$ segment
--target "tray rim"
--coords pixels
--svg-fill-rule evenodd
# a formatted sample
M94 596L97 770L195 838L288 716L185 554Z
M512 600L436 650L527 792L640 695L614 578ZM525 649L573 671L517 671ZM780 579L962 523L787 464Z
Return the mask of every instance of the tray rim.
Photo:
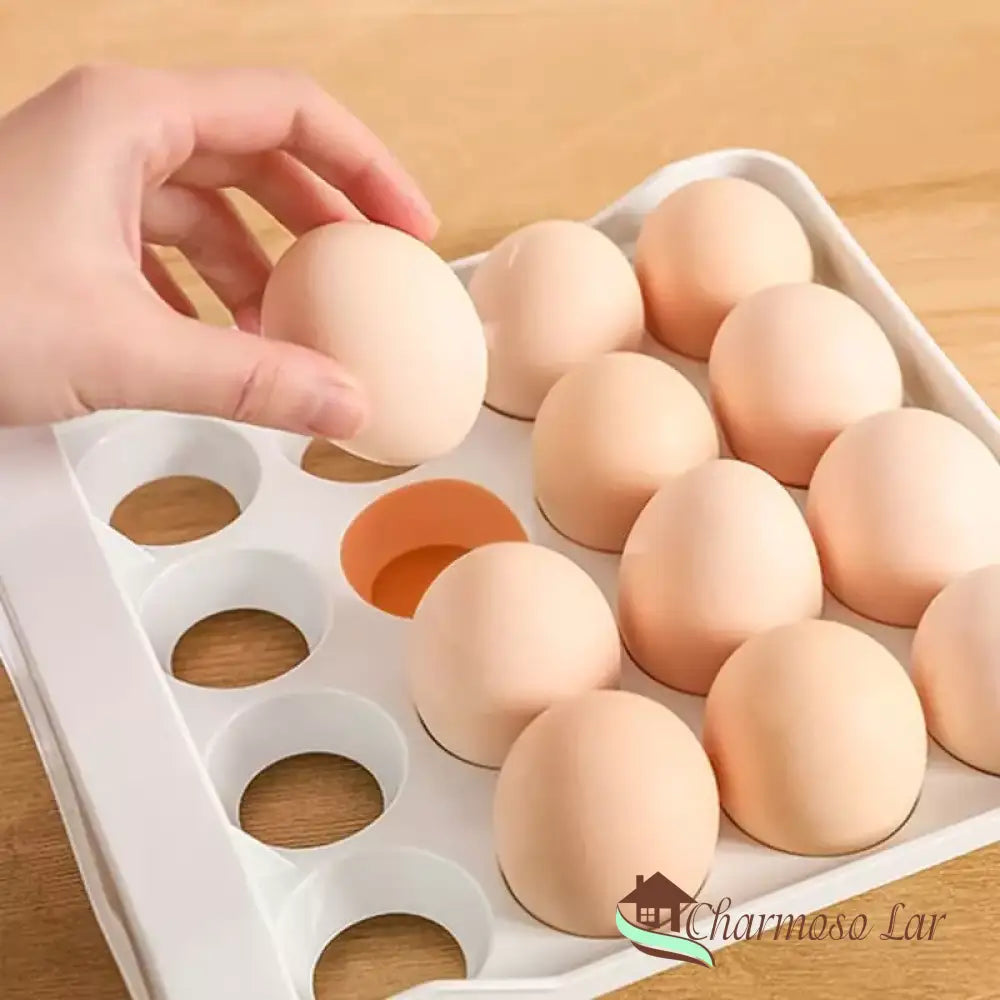
M86 829L87 794L73 783L72 752L63 744L32 671L31 661L0 580L0 651L39 753L96 918L132 995L147 996L124 940L111 930L114 919L95 873L101 859L114 868L114 858L100 858L103 845L93 843ZM870 854L846 861L834 869L785 886L730 910L733 917L778 905L808 914L1000 840L1000 809L993 809ZM880 272L806 172L791 160L770 151L741 147L712 150L663 165L585 221L599 228L619 213L640 190L653 185L665 174L685 164L692 172L726 161L754 161L768 164L786 175L813 204L842 246L863 269L914 340L982 421L1000 437L1000 420ZM649 958L623 944L623 950L563 974L531 979L480 979L427 982L399 994L411 1000L429 1000L433 997L510 996L569 999L615 989L678 965ZM56 472L51 463L59 464L63 483L85 515L90 516L69 467L60 454L53 428L0 431L0 471L8 461L8 451L16 452L30 440L30 446L48 453L49 474ZM450 261L454 270L467 270L485 255L485 250ZM0 530L0 555L8 552L4 532ZM3 448L4 440L19 447ZM729 944L713 943L714 951ZM286 996L295 996L290 984Z

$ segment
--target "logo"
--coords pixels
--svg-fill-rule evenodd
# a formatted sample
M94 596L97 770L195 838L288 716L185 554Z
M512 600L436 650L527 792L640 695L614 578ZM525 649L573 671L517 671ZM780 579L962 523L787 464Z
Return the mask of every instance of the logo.
M639 950L655 957L679 960L714 968L714 960L710 951L700 942L681 932L681 910L696 902L693 898L657 871L649 879L637 874L635 888L617 904L616 925L619 932ZM636 918L631 921L625 914L631 910Z
M731 941L770 939L776 941L828 940L854 942L866 939L876 927L866 913L769 914L745 912L729 914L732 898L724 897L715 905L694 899L659 872L647 878L637 874L634 889L618 902L616 916L616 928L637 950L656 957L679 960L713 969L716 960L703 941L718 942L720 947ZM886 929L878 935L880 940L897 942L932 941L947 913L914 912L906 915L906 903L899 901L892 906ZM711 928L697 926L698 915L703 909L711 916Z

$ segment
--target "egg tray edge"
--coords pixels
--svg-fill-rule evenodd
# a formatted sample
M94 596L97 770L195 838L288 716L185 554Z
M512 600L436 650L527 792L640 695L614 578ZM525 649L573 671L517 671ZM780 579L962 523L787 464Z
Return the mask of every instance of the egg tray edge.
M408 482L447 476L469 479L495 492L519 516L531 539L564 552L585 567L613 600L615 559L581 549L557 535L534 508L526 453L530 427L484 410L472 434L456 452L395 479L364 485L312 482L295 466L304 439L219 422L161 414L109 414L60 429L66 460L57 453L51 431L0 432L0 473L12 483L13 508L0 531L0 648L46 764L92 903L133 994L174 998L311 996L307 978L331 926L308 926L325 904L327 924L349 922L400 905L347 861L365 858L420 893L421 884L439 890L423 910L453 931L478 979L420 985L405 996L593 997L668 967L620 942L583 942L536 925L511 900L492 861L487 822L492 776L448 757L427 738L406 699L398 669L398 647L405 625L363 605L339 574L339 535L369 501ZM276 712L294 731L297 707L319 690L337 700L348 730L352 696L383 721L381 742L351 754L374 773L391 805L378 822L344 843L302 852L267 849L239 831L232 822L246 772L295 752L333 748L272 742L259 761L219 765L220 747L252 712ZM224 691L191 688L160 670L129 670L136 657L157 662L155 591L164 578L199 560L229 559L233 553L251 553L247 566L220 573L266 576L252 554L280 553L271 569L276 593L311 577L334 610L329 621L305 623L312 653L305 663L265 685ZM630 254L643 215L674 188L700 177L738 174L769 188L796 212L812 239L822 277L851 294L881 322L902 362L910 399L943 410L963 422L1000 457L1000 424L874 267L806 176L794 165L769 153L728 149L665 166L590 220ZM724 824L735 867L755 863L762 877L708 883L712 893L738 899L731 912L808 912L999 839L1000 784L939 754L932 756L933 795L965 802L958 813L935 809L885 844L850 859L795 859L755 845ZM229 470L244 514L219 534L151 556L90 517L102 475L85 471L103 447L126 479L155 478L156 448L136 463L115 439L135 433L175 443L206 426L254 458L259 474L251 489L236 457ZM660 688L629 664L624 685L664 701L697 729L701 702ZM94 574L103 551L105 579L75 609L62 633L48 628L48 611ZM125 675L140 689L134 712L93 709L96 693L122 689ZM73 667L104 615L110 626L85 685ZM225 947L204 948L218 929L198 935L177 921L225 919ZM138 865L155 847L176 884L145 876ZM129 742L156 723L171 737L158 747ZM655 349L704 389L702 367ZM195 593L184 610L201 617L222 608ZM45 535L46 514L62 517L63 550ZM909 634L891 629L877 636L904 656ZM452 263L465 281L481 254ZM180 858L176 825L185 824L190 855ZM119 806L123 787L135 789L132 815ZM335 904L368 893L368 902L353 910ZM403 749L394 773L389 746L395 738ZM38 578L61 573L58 584L39 587ZM153 830L148 821L154 810L166 823ZM464 838L472 809L477 836ZM184 603L180 586L163 603ZM310 524L328 528L319 545ZM832 616L860 623L835 605ZM524 955L537 956L535 968L524 968ZM301 903L302 922L289 917ZM106 493L124 495L118 481Z

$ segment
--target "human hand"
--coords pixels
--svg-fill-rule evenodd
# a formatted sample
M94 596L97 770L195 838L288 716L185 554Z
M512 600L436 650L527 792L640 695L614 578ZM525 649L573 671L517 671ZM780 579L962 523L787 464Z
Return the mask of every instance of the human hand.
M241 188L295 235L326 222L363 216L430 239L438 223L417 185L365 127L305 76L278 70L241 69L174 72L117 67L75 69L0 120L0 425L57 421L108 408L160 409L212 415L332 438L348 438L360 428L367 412L363 390L335 360L308 349L259 336L259 305L271 263L221 189ZM240 330L204 324L152 247L177 247L233 315Z

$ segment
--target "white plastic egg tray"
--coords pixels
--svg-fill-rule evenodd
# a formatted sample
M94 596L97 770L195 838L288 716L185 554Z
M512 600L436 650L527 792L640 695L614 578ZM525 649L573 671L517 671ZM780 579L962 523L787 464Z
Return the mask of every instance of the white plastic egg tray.
M432 919L451 931L465 955L468 979L419 985L405 996L566 1000L595 997L668 967L623 941L578 939L536 923L510 896L494 863L490 806L497 773L454 760L427 736L407 698L399 655L409 621L382 613L360 599L342 575L339 541L353 518L379 496L420 480L460 477L493 491L518 516L531 539L564 552L590 572L614 602L617 558L577 548L548 526L533 502L529 454L530 425L484 409L471 435L455 453L381 483L339 484L312 477L297 467L307 439L216 421L162 414L105 414L51 429L6 430L0 436L0 649L45 762L90 898L133 997L163 1000L289 1000L312 997L313 966L328 940L355 922L381 913L406 912ZM732 913L806 913L1000 839L1000 779L971 770L932 745L924 790L910 820L887 842L850 858L803 858L753 843L724 818L715 861L701 899L732 898ZM675 187L705 176L741 175L770 189L796 213L813 241L821 278L859 300L885 328L903 364L909 401L941 410L963 422L1000 457L1000 422L961 377L862 251L808 178L793 164L764 152L735 150L711 153L666 166L591 220L629 253L644 215ZM253 776L278 759L315 750L345 755L366 767L380 784L387 808L377 822L342 842L311 849L275 849L253 840L236 825L239 798ZM189 626L212 613L240 606L276 612L297 625L311 648L307 660L277 679L242 689L199 688L169 674L171 647ZM243 510L239 519L205 540L147 550L129 543L106 523L117 501L142 482L175 474L204 476L228 488ZM622 685L666 703L699 732L704 700L662 688L626 661ZM826 616L859 625L906 661L911 633L862 621L828 597ZM649 347L681 369L704 391L704 366ZM453 265L464 279L479 259L472 256Z

